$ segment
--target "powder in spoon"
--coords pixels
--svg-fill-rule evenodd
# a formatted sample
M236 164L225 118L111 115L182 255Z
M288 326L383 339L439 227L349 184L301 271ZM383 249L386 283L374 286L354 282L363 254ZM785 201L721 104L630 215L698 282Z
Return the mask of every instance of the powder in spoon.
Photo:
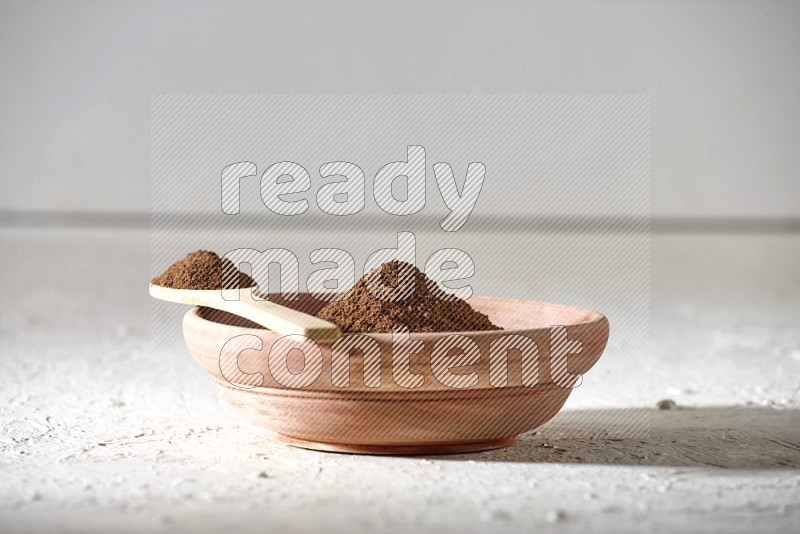
M363 276L355 285L336 300L330 302L317 313L318 317L337 324L344 332L391 332L395 326L404 326L413 332L428 332L498 330L502 329L490 321L487 315L475 310L464 300L444 292L438 285L412 264L395 260L381 265ZM381 287L386 297L403 282L413 280L414 291L404 299L391 300L386 298L377 298L370 290L370 286L381 297Z
M244 288L256 286L255 281L248 275L239 271L229 259L222 257L211 251L200 250L191 253L175 263L159 276L151 280L151 284L177 289L202 290L209 290L227 288L236 288L236 276L239 275L239 287Z

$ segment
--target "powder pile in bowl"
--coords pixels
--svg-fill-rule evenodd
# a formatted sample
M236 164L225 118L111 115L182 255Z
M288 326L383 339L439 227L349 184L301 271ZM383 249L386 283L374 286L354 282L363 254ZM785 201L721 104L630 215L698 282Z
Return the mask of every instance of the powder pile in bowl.
M391 332L396 326L404 326L412 332L450 332L493 330L501 329L490 321L487 315L475 310L464 300L444 292L422 272L411 264L395 260L381 265L363 276L355 285L336 300L329 303L318 312L317 316L336 324L345 332ZM383 287L387 291L412 278L414 290L407 298L394 300L378 298L370 292L370 284L373 289ZM376 292L381 297L380 289Z
M189 254L171 266L159 276L151 280L151 284L177 289L200 290L208 290L237 288L236 277L238 272L240 288L254 287L257 283L248 275L240 272L232 262L226 258L222 258L212 251L200 250Z

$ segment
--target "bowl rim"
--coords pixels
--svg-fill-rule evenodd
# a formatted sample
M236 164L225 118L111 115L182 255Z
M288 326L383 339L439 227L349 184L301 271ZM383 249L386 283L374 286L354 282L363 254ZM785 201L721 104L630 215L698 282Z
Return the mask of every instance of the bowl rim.
M571 327L588 325L600 322L607 321L606 316L598 312L581 307L543 301L516 299L483 295L475 295L471 298L490 299L510 304L521 303L529 304L534 303L559 308L563 310L585 315L586 319L576 322L570 322L559 326ZM435 341L447 335L482 336L493 336L548 331L550 326L545 327L492 330L458 331L432 332L420 332L410 331L409 333L414 339ZM254 334L261 333L276 333L266 328L255 328L232 325L208 319L200 315L200 305L189 310L186 315L201 324L208 323L205 328L222 329L228 329L232 328L240 331ZM346 332L342 331L342 338L352 335L359 334L366 335L377 340L392 343L393 332ZM301 291L300 295L309 294Z

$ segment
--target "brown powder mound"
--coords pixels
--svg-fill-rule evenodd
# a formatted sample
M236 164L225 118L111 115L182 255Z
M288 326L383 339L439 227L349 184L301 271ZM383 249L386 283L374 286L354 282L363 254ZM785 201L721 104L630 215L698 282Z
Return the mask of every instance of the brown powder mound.
M337 324L344 332L391 332L395 326L404 326L413 332L431 332L497 330L502 329L493 324L486 315L475 310L464 300L446 293L435 283L413 265L395 260L384 264L366 274L349 290L338 299L329 303L317 313L318 317ZM405 297L405 289L410 289L413 283L414 292ZM385 298L377 298L370 291L370 287L380 296Z
M240 288L254 287L257 283L249 276L240 272L230 260L219 257L215 252L200 250L189 254L179 261L175 263L159 276L151 280L152 284L176 289L207 290L227 288L236 288L236 276L238 272Z

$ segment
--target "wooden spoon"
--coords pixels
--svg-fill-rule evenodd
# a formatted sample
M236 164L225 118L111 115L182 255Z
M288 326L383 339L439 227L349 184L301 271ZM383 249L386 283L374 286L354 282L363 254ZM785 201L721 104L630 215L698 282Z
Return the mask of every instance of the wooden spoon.
M223 298L221 290L195 290L177 289L151 284L148 291L152 297L162 300L179 303L212 308L234 314L254 322L268 329L283 335L299 334L307 337L318 343L330 343L341 337L341 331L335 324L305 313L265 300L255 300L249 288L242 288L239 300L227 300ZM225 291L232 291L231 296L235 296L238 289Z

